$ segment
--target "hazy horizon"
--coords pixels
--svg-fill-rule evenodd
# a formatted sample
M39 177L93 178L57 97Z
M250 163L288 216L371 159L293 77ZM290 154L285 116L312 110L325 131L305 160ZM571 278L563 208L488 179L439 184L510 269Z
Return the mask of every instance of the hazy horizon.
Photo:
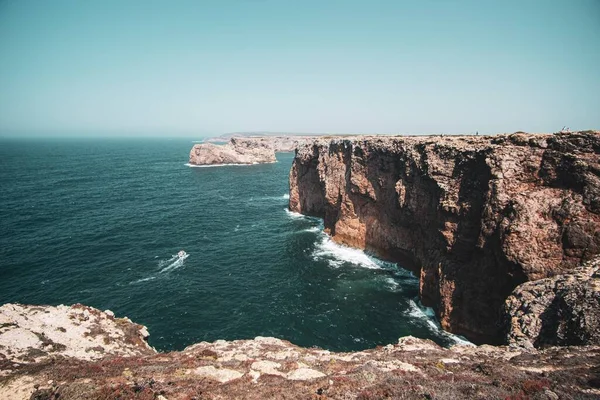
M558 0L492 3L470 0L456 2L428 1L308 1L300 3L271 1L128 1L80 2L69 0L46 2L0 1L0 137L148 137L199 138L227 133L258 131L339 134L473 134L490 134L519 131L556 133L565 124L573 130L600 129L600 73L600 2L593 0L566 2Z

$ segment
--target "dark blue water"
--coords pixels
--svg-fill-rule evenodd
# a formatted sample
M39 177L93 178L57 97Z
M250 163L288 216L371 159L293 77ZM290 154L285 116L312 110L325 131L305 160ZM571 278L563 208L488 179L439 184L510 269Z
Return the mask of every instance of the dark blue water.
M408 334L450 344L454 339L440 330L416 303L419 281L396 265L385 263L357 251L335 245L320 231L321 221L287 213L288 174L293 154L278 154L278 164L192 168L185 165L193 142L184 140L44 140L0 141L0 303L65 304L81 303L112 311L149 327L151 344L161 350L181 349L193 342L273 336L304 346L318 346L333 350L355 350L390 343ZM171 257L183 248L190 256L182 262Z

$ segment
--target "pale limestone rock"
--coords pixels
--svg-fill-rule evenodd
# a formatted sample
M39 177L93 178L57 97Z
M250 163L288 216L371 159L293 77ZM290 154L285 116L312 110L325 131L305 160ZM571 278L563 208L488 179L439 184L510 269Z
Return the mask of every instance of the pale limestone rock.
M326 375L319 371L313 369L307 368L299 368L287 374L287 378L291 380L308 380L325 377Z
M271 143L260 139L252 139L232 138L228 144L224 145L217 145L210 143L195 144L190 152L189 165L222 165L241 164L245 165L249 164L270 163L276 162L275 152Z
M276 362L266 360L256 361L251 365L251 369L255 370L263 374L269 374L274 375L285 376L286 374L278 370L281 368L281 364Z
M110 354L126 356L154 354L155 350L150 347L139 332L140 326L123 319L108 318L107 314L93 308L79 305L69 307L62 305L56 307L48 306L26 306L18 304L6 304L0 307L0 356L20 363L37 362L52 355L60 355L85 360L100 359Z
M193 372L197 375L204 377L210 378L222 383L228 382L232 380L237 379L244 375L238 371L230 369L224 368L217 369L213 366L205 366L196 368Z

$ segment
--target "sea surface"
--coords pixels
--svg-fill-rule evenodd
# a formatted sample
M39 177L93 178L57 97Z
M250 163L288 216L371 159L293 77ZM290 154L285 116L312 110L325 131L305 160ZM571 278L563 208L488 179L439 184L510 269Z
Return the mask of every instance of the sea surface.
M399 337L409 335L431 339L445 346L461 340L440 330L430 311L418 305L418 279L397 265L383 262L360 251L336 245L322 231L322 221L288 212L288 174L294 154L280 153L276 164L198 168L186 165L192 141L148 139L80 139L0 140L0 303L13 302L50 305L82 303L128 317L150 329L150 344L161 350L178 350L196 342L274 336L304 346L315 346L337 351L358 350L396 342ZM190 255L184 261L172 256L183 249Z

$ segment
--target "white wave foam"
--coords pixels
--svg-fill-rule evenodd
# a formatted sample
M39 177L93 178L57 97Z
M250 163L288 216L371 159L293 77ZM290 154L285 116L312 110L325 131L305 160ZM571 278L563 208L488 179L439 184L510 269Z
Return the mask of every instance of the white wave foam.
M257 202L272 201L276 201L281 202L282 200L289 199L289 195L284 195L282 196L267 196L255 198L253 197L248 200L250 202Z
M284 208L284 209L288 216L293 219L306 219L307 217L305 215L295 212L290 211L288 207Z
M317 226L316 226L314 227L313 227L301 230L300 232L311 232L316 233L321 231L321 227Z
M385 279L386 287L393 292L399 292L401 291L401 287L399 283L394 279L392 277L388 277Z
M287 193L283 195L282 198L284 199L288 199L290 198L289 193Z
M221 164L199 165L187 163L183 165L194 168L208 168L212 167L233 166L250 166L264 164L270 164L278 162L276 161L272 162L258 163L257 162L253 163L225 163Z
M414 300L409 300L409 309L406 314L418 320L425 322L430 329L434 332L451 340L456 344L463 345L469 345L473 346L473 344L465 339L456 335L450 333L443 330L435 318L435 314L433 309L426 307L420 306Z
M315 249L312 254L315 261L327 261L329 265L335 268L338 268L344 265L344 263L350 263L364 268L373 269L381 269L374 259L369 256L361 250L356 249L340 245L332 241L328 235L323 234L321 241L317 244Z
M149 277L140 279L139 279L135 281L130 282L130 284L135 284L144 282L156 279L156 277L154 276Z

